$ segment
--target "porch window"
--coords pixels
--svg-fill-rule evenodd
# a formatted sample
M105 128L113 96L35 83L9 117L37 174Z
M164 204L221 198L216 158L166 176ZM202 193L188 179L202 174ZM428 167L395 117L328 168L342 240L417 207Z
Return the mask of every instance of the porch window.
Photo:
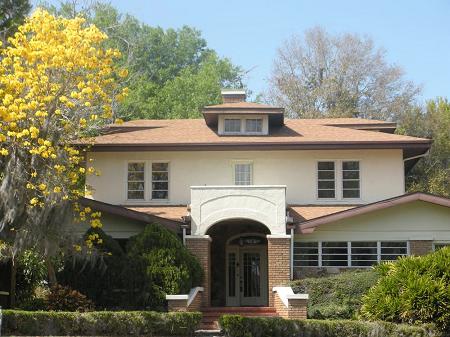
M225 119L224 122L224 132L227 133L240 133L241 131L241 119Z
M399 257L408 255L408 241L356 241L352 242L341 241L337 242L294 242L294 267L356 267L360 268L369 267L380 262L395 260Z
M262 133L262 126L263 122L261 118L256 118L254 119L246 119L245 122L245 131L248 133Z
M134 162L132 163L128 163L127 182L127 199L132 200L145 200L145 162Z
M165 162L152 162L152 200L168 200L169 184L169 163Z
M439 242L434 242L433 245L433 250L436 251L442 248L450 246L450 241L443 241Z
M339 267L344 267L348 266L348 246L347 242L322 242L322 266L326 267L330 266Z
M319 161L318 164L318 183L317 187L318 191L318 198L331 199L335 198L335 163L332 161Z
M252 163L235 163L234 168L234 175L235 185L252 185L253 181L252 177L253 165Z
M342 196L344 199L349 198L360 198L360 170L358 161L342 161Z
M351 242L351 265L358 267L369 267L378 262L378 242Z
M304 267L319 267L319 242L295 242L294 247L294 265Z
M388 261L395 260L399 257L402 256L406 256L408 253L407 242L381 242L380 247L380 255L381 253L380 260L383 261Z

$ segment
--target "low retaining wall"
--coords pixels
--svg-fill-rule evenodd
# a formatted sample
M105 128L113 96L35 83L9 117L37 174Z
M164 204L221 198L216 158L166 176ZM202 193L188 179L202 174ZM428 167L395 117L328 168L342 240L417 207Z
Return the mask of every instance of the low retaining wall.
M287 319L307 319L307 307L309 296L308 294L294 294L294 293L291 287L273 287L274 299L274 305L277 312L280 317Z

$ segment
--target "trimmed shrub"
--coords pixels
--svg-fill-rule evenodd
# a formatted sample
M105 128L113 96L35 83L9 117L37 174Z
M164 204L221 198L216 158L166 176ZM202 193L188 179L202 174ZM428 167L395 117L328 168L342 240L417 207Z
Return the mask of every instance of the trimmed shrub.
M191 253L187 249L179 238L172 232L159 225L152 224L146 226L143 232L131 238L127 248L129 257L139 263L147 279L148 305L152 308L162 307L165 303L165 294L173 294L188 293L191 288L200 285L202 276L202 269L200 264L196 257Z
M316 319L354 319L362 304L362 297L376 282L379 277L377 273L372 270L357 270L343 272L339 274L325 277L309 278L293 281L291 285L295 293L309 293L308 310L308 317Z
M47 309L51 311L80 311L78 312L92 311L94 306L92 301L78 291L74 290L66 286L56 285L51 287L46 299Z
M128 243L125 252L113 238L107 235L100 229L90 229L85 236L97 234L103 243L95 246L101 253L97 259L91 259L87 257L70 258L66 260L63 271L58 275L59 282L81 292L93 300L97 308L112 310L164 310L166 305L165 294L173 294L188 293L191 288L200 285L202 274L202 269L196 257L190 253L179 238L172 232L157 224L146 225L143 232L131 238Z
M251 318L234 315L225 315L220 318L219 323L228 337L331 337L435 337L442 336L440 333L435 331L431 325L421 327L417 326L400 325L384 322L371 322L348 320L287 320L280 318Z
M201 314L189 312L179 313L135 312L88 312L84 313L72 312L36 312L5 310L3 313L3 321L2 332L8 335L51 336L49 335L66 336L139 336L143 335L158 336L192 336L197 328L201 320Z
M373 320L382 320L414 324L433 323L450 335L450 247L446 247L426 256L417 257L413 256L401 258L394 262L380 264L375 269L381 276L377 283L363 298L363 305L361 311L361 316L366 319Z

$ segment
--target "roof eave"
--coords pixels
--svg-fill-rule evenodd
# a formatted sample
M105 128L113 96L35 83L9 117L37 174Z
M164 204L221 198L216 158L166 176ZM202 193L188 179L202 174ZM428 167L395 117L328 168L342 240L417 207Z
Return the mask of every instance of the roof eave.
M422 192L415 192L387 199L364 205L327 215L313 219L297 224L297 233L304 234L312 233L318 226L350 218L356 216L366 214L372 212L415 201L422 201L440 205L446 207L450 207L450 199Z

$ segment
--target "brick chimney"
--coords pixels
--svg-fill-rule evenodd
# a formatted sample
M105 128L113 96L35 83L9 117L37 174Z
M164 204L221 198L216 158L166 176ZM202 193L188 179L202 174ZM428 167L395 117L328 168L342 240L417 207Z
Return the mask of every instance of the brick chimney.
M246 93L244 89L223 89L221 92L223 103L232 103L245 102L246 98Z

